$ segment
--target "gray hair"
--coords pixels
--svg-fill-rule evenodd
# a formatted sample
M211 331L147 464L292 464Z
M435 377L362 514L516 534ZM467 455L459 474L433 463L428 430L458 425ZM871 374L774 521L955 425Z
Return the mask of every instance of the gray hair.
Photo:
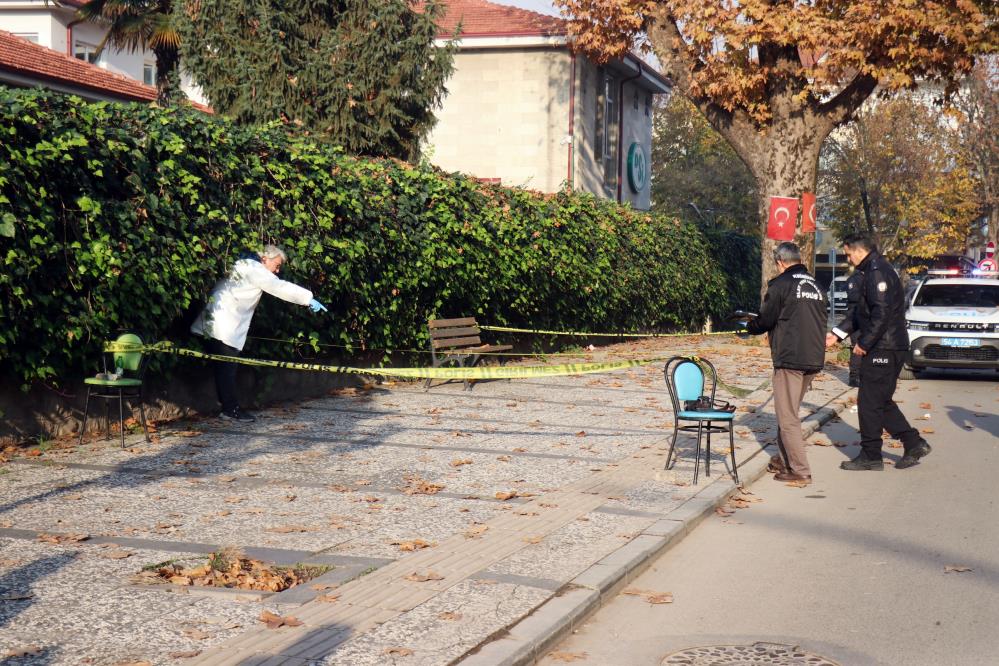
M799 248L795 243L789 242L782 242L774 249L773 253L774 261L777 262L779 261L785 264L792 264L801 263L801 253Z
M285 263L287 260L287 254L279 247L272 244L266 244L260 254L262 258L271 258L269 259L279 258Z

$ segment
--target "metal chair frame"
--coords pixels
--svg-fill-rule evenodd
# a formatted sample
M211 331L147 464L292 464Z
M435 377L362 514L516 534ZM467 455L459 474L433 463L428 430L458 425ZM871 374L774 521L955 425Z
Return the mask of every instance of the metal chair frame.
M693 484L698 482L702 436L706 434L705 461L705 475L710 476L711 434L728 432L732 465L732 475L737 486L739 481L734 448L734 413L728 418L720 419L716 416L705 415L704 417L680 416L680 412L687 411L683 407L683 401L697 398L701 395L707 395L704 391L705 377L705 366L710 370L711 382L710 399L714 405L717 386L717 373L712 363L702 358L695 360L689 357L677 356L669 359L664 368L664 375L674 412L674 428L664 469L670 469L675 465L674 452L676 442L679 432L697 432L694 477ZM675 379L677 370L688 363L694 365L701 374L701 388L698 396L688 397L679 395ZM696 425L681 425L681 420L696 422ZM719 422L727 423L727 427L714 424Z
M89 415L89 405L91 398L100 398L104 400L105 422L105 441L110 440L110 401L117 398L119 409L119 423L121 439L121 447L125 448L125 435L123 409L124 403L127 399L131 407L133 398L138 401L141 422L146 442L150 441L144 410L144 406L142 394L143 379L149 355L140 353L140 358L137 369L122 368L129 372L134 372L136 376L128 378L136 379L141 383L137 386L105 386L93 384L87 384L87 395L83 420L80 432L79 445L83 442ZM110 356L113 362L117 363L119 353L109 354L105 352L102 356L104 372L108 373L108 357ZM124 336L119 336L118 340L122 340Z

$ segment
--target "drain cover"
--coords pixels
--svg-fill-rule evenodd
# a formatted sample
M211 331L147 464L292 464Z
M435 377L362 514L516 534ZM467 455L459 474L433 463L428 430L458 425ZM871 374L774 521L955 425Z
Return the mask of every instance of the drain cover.
M836 662L824 657L802 650L799 646L762 642L747 645L730 645L708 646L689 648L666 656L661 663L665 666L673 665L696 666L734 666L743 665L762 666L766 665L779 666L839 666Z

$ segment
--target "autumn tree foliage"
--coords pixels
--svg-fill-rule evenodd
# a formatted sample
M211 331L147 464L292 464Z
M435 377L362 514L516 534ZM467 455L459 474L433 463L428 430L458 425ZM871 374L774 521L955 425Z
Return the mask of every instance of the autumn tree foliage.
M919 95L903 94L886 101L870 102L857 114L855 121L833 133L825 144L820 165L819 191L822 217L839 238L853 232L868 232L877 239L880 247L892 260L904 265L915 259L931 259L942 254L963 254L969 242L976 236L975 223L979 216L980 198L969 155L963 148L959 127L951 115L944 115Z
M833 129L846 122L876 90L890 91L912 88L925 81L939 81L943 91L953 91L956 81L971 71L977 54L996 48L996 4L984 0L556 0L567 14L576 47L601 62L618 57L636 47L651 49L678 90L688 97L732 146L756 177L758 216L764 223L770 196L797 196L815 189L820 146ZM809 257L813 255L812 238L799 238ZM775 267L764 261L764 278L771 276Z
M962 152L970 166L972 174L976 182L976 199L980 205L980 214L987 222L987 239L999 245L999 58L991 57L980 61L955 98L953 108L956 117Z
M652 206L655 211L677 216L704 227L735 231L757 236L755 181L748 169L724 138L713 129L701 113L683 95L671 95L668 102L654 109L652 159L656 167L651 186Z

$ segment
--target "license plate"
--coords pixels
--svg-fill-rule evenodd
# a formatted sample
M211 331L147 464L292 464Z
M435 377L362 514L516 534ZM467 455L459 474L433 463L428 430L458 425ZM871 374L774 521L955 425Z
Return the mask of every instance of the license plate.
M941 343L943 346L952 347L978 347L982 345L980 339L966 338L942 338Z

